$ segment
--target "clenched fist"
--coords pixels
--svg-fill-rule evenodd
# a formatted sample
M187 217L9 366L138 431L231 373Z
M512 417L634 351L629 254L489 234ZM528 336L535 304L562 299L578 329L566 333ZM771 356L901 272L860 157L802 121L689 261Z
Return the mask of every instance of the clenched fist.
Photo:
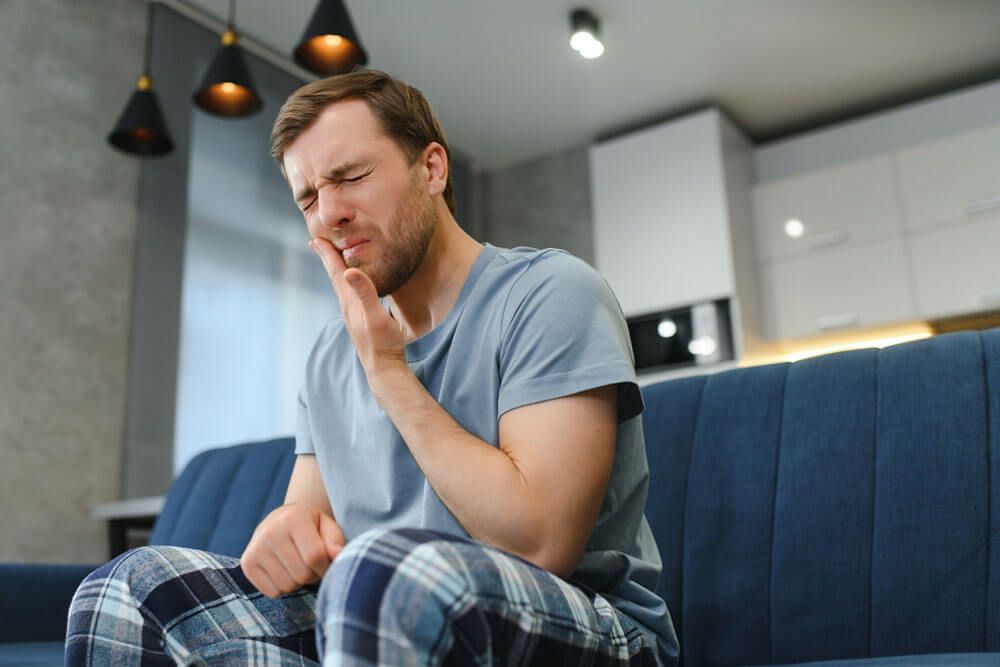
M245 576L265 595L273 599L321 579L346 542L342 529L333 518L310 505L292 503L280 506L267 515L256 528L240 560Z

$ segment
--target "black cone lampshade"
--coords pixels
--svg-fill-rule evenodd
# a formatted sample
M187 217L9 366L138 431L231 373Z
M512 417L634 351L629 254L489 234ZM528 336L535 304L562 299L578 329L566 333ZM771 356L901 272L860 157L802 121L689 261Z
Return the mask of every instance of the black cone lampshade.
M133 93L108 139L111 144L122 151L130 154L142 156L158 156L168 154L173 147L157 97L153 91L149 77L145 74L140 77L136 89Z
M262 103L253 83L242 51L236 43L238 37L231 28L222 35L222 45L217 52L203 78L200 86L193 96L195 104L207 112L226 117L240 117L250 115L261 108Z
M153 30L153 13L156 3L150 3L147 13L147 27L145 60L143 73L138 79L136 88L107 139L112 146L128 154L144 157L161 156L173 151L173 143L170 137L159 102L153 90L149 70Z
M348 12L342 0L321 0L315 10L293 55L296 62L306 69L322 76L327 76L349 72L356 67L365 65L369 59L361 44Z

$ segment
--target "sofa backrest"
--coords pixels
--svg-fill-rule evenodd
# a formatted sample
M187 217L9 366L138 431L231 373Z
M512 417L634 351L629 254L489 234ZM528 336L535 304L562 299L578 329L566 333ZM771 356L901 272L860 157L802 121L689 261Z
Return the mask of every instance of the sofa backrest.
M984 332L960 332L877 350L850 351L797 362L749 368L659 383L642 388L647 408L643 414L650 477L647 514L665 565L657 589L669 605L686 665L762 664L893 655L1000 650L1000 544L990 544L1000 527L1000 328Z
M194 457L171 486L150 538L150 544L166 544L195 548L237 557L242 553L253 531L264 516L283 502L294 461L294 438L289 437L207 450Z

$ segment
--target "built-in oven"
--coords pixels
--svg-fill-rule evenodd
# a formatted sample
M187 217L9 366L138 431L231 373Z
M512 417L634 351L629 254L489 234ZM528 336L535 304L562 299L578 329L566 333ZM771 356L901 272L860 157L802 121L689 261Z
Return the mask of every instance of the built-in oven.
M730 299L721 299L627 318L628 328L634 354L637 374L694 366L716 364L734 359L734 348Z

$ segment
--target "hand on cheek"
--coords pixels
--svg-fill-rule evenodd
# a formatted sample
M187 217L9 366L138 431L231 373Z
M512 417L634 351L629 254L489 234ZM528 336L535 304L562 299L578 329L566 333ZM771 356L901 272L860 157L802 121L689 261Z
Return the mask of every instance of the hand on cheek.
M401 363L406 366L405 335L399 324L389 316L379 300L376 288L369 277L358 268L347 268L339 251L329 241L317 237L310 241L309 246L319 256L328 275L339 302L345 323L359 358L369 378L376 372L387 366Z

